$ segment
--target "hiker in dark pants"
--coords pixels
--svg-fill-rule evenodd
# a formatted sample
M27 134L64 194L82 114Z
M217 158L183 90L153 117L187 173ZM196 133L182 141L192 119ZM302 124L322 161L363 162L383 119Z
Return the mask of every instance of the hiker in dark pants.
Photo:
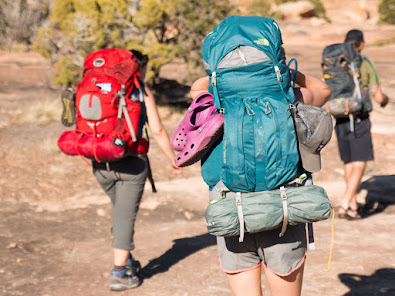
M350 131L350 118L336 119L335 131L338 141L338 147L341 159L344 163L344 177L346 184L346 188L345 193L338 210L338 217L352 220L362 218L358 210L357 197L356 193L361 181L367 162L374 159L373 148L371 134L371 124L368 111L354 118L354 131ZM366 57L362 55L362 63L360 68L361 78L361 86L364 90L369 91L371 98L372 96L381 107L385 107L389 101L388 97L382 92L375 64ZM357 53L361 53L365 44L362 31L357 30L351 30L346 34L345 42L352 45Z
M113 262L114 266L111 272L110 290L121 291L137 287L141 284L142 279L138 272L139 269L138 262L133 259L131 252L135 247L133 239L135 222L140 203L143 193L148 171L147 157L144 155L136 155L126 157L119 161L107 162L99 163L93 160L93 172L99 184L111 199L112 207ZM145 101L147 121L151 133L168 159L174 174L181 174L181 168L177 167L174 162L174 153L171 147L168 135L161 122L153 95L149 89L145 86ZM143 81L148 58L139 52L133 51L139 61L141 66L140 73Z
M305 225L299 224L288 228L284 236L280 238L277 230L254 233L247 233L243 243L239 243L237 236L225 237L217 237L217 245L221 268L226 273L232 292L234 296L262 296L261 277L261 273L263 268L269 287L271 296L300 296L302 285L305 259L307 247ZM296 100L298 101L317 106L323 106L327 101L331 94L329 87L319 79L297 72L296 77L296 83L299 87L294 88ZM202 92L207 91L209 83L209 77L204 77L199 79L192 85L191 94L193 98Z

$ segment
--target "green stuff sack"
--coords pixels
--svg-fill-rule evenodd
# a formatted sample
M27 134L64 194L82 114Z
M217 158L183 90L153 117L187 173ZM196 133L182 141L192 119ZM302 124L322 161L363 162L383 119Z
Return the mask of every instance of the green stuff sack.
M251 233L265 231L282 227L280 237L285 232L287 224L292 225L315 222L327 219L330 216L331 208L326 191L322 187L314 185L307 185L305 186L284 188L268 191L244 193L236 192L225 190L214 187L213 191L219 195L213 195L206 210L206 219L208 232L213 235L218 236L235 236L240 235L241 241L245 231ZM288 213L287 219L284 219L284 211Z

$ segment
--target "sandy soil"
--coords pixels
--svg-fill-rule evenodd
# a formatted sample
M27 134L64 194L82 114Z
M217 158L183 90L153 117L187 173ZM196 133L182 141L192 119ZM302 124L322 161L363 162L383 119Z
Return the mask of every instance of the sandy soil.
M0 60L0 294L5 296L18 295L66 296L71 295L110 295L108 287L111 264L111 205L91 175L91 168L77 157L68 157L57 151L54 143L65 128L58 122L53 121L43 125L30 121L24 123L31 106L59 101L59 90L51 88L49 81L51 70L45 60L33 53L11 53L1 52ZM342 41L345 32L354 27L364 28L368 45L364 53L375 61L381 76L382 87L392 100L385 110L375 105L371 118L376 161L369 163L358 198L370 213L367 217L358 221L348 221L335 218L333 222L334 232L333 250L328 271L331 240L331 220L314 223L316 250L308 252L303 290L303 295L395 295L395 242L393 238L395 225L395 77L395 44L380 46L371 45L395 35L395 26L376 25L371 21L360 23L343 19L338 0L328 6L330 17L341 20L336 24L324 24L314 21L280 23L288 56L297 58L301 70L320 77L320 61L322 50L328 44ZM122 295L151 295L175 296L231 295L225 277L219 269L214 237L208 235L205 226L204 213L207 203L207 188L200 176L200 168L198 164L186 168L181 176L172 176L170 166L163 166L163 156L154 141L149 156L159 193L153 195L148 184L138 217L135 241L137 247L133 255L141 262L145 279L143 285L135 290L118 293ZM337 152L335 135L322 154L323 165L322 171L314 175L315 183L326 188L333 207L337 206L344 190L342 165ZM163 121L170 135L184 115L171 107L161 106L160 110ZM264 282L264 296L269 295L266 282ZM368 5L378 1L367 1Z

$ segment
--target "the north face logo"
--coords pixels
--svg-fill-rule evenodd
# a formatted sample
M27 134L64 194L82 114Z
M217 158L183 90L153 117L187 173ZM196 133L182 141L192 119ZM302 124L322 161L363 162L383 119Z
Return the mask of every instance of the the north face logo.
M270 45L268 40L264 38L260 38L256 40L254 40L254 44L255 43L259 45L269 46Z
M119 147L125 148L127 145L127 141L121 138L115 138L112 144Z
M115 139L114 144L117 145L122 145L122 141L119 139Z

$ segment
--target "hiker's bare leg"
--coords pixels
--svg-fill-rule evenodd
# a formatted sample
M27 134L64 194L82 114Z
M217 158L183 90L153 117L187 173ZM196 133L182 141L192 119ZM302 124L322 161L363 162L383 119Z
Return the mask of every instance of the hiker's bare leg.
M250 270L238 273L232 274L227 274L228 281L231 289L234 296L262 296L261 277L261 266Z
M269 287L271 296L285 296L283 295L292 296L300 296L301 294L302 285L304 268L304 262L303 265L295 271L288 276L282 277L274 273L268 268L264 267L265 274Z
M113 261L114 266L125 266L130 255L130 251L128 250L113 248Z
M346 209L349 207L354 210L356 210L358 206L357 205L356 193L361 181L364 171L366 167L366 162L362 161L356 161L354 162L349 162L344 165L345 178L346 184L346 189L345 194L342 205L343 208Z

